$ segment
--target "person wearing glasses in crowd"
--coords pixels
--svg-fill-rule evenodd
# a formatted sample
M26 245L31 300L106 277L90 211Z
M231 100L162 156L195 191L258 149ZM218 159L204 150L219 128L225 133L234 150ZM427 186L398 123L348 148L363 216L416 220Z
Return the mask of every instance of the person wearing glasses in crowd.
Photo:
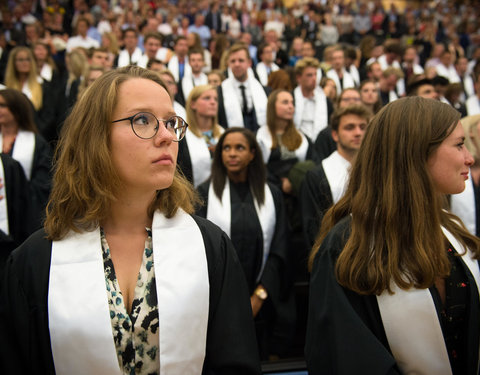
M103 74L86 90L67 119L59 143L53 186L44 227L13 252L7 263L1 294L0 318L0 372L6 374L18 373L69 374L156 373L260 374L260 369L248 291L241 267L230 240L217 226L192 214L198 198L193 188L176 169L178 142L185 136L187 123L175 114L166 86L156 73L132 65Z

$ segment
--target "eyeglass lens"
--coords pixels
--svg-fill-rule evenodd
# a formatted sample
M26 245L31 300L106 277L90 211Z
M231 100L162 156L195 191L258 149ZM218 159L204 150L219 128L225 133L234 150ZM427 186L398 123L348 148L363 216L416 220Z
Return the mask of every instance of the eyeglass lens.
M132 123L133 129L135 133L138 137L146 139L151 138L156 134L158 130L159 122L156 117L152 114L147 112L139 113L132 118ZM159 120L164 124L165 128L175 136L176 140L180 140L183 138L186 128L184 120L181 117L174 116L166 120Z

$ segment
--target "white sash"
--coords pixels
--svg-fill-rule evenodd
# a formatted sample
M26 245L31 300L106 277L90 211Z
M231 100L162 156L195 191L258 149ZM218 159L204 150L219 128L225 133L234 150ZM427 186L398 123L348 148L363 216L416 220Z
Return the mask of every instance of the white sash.
M385 290L377 299L381 316L387 339L393 355L403 374L428 375L432 374L441 375L448 375L452 374L448 355L433 299L428 289L417 289L403 290L393 283L392 289L395 294L391 295ZM468 249L466 254L461 258L474 276L477 288L480 292L480 273L477 261L472 259L472 254ZM442 231L455 249L463 249L459 242L442 226ZM415 312L407 315L406 312Z
M265 184L265 202L261 207L253 195L255 209L261 226L263 239L263 256L261 269L256 280L258 282L262 275L270 250L271 243L274 235L276 222L276 213L274 201L269 187ZM231 214L230 181L228 177L223 190L221 202L215 194L212 184L209 188L208 196L207 219L218 225L230 238L231 232Z
M333 203L337 203L344 193L348 182L350 168L351 164L336 151L328 157L322 161L322 166L329 184L332 195Z
M33 160L34 153L35 149L35 134L32 132L23 130L19 130L18 134L17 134L13 148L12 157L14 159L20 163L24 171L27 180L31 179ZM3 148L3 134L0 138L0 150L4 149Z
M179 103L176 101L173 102L173 107L176 114L176 115L181 117L186 120L186 111L184 107ZM188 131L187 133L189 133Z
M195 187L207 180L210 175L211 171L211 164L212 162L210 153L208 149L207 143L203 137L198 137L191 132L187 131L185 136L190 155L190 159L192 167L193 183Z
M187 101L189 95L192 90L195 86L208 84L208 78L206 74L202 72L198 78L194 78L192 73L191 72L188 74L184 74L184 78L183 76L181 83L182 85L182 89L185 101Z
M224 106L227 119L228 127L244 127L241 105L241 101L239 98L234 86L235 78L228 78L222 82L222 86ZM266 124L266 117L267 97L261 84L249 74L248 83L253 100L257 123L260 127Z
M4 196L0 201L0 230L4 232L7 235L9 235L9 227L8 216L7 201L5 176L3 164L1 157L0 160L0 181L3 186L0 189L0 195Z
M121 374L114 344L106 288L99 228L91 232L76 233L70 232L62 241L53 241L48 299L49 325L53 357L57 374L89 374L94 375ZM191 216L180 210L173 218L169 219L159 212L155 212L152 225L154 262L157 292L160 336L159 340L160 374L201 374L205 354L209 304L209 283L207 262L202 234Z
M470 116L480 114L480 98L476 95L472 95L467 99L466 103L467 115Z
M44 63L40 72L40 77L45 80L49 82L52 80L53 74L53 70L51 66L47 63Z
M342 84L343 82L343 87L341 86L340 81L340 80L337 73L334 69L330 69L327 73L327 77L331 78L335 83L337 88L337 95L341 95L340 94L344 89L356 87L353 79L351 75L343 68L343 79Z
M260 62L256 65L255 69L258 76L260 82L263 86L267 86L268 82L268 76L269 76L268 72L267 67L264 62ZM279 66L274 63L272 63L271 68L271 72L273 72L279 70Z
M142 56L142 52L140 48L136 47L131 57L126 49L120 51L118 61L118 67L123 67L127 66L131 64L137 64L139 60L140 60Z
M473 183L471 179L471 174L469 174L470 180L466 181L464 191L458 194L451 195L450 210L453 214L457 215L462 221L471 234L476 235L476 212L475 195L473 187Z
M270 156L273 142L268 126L265 125L259 128L257 132L256 137L262 152L264 163L267 164ZM299 130L302 140L302 142L299 147L295 150L295 154L299 162L300 161L305 161L308 150L309 144L307 139L303 133Z
M170 71L173 75L176 82L179 82L179 64L178 57L177 55L173 55L170 59L167 66ZM185 56L184 71L184 76L192 74L191 73L191 68L189 63L188 62L188 56Z
M321 130L327 127L328 123L328 113L327 100L323 90L319 86L314 91L315 108L314 125L314 134L307 134L314 143L316 139ZM302 94L300 86L297 86L294 90L295 109L294 118L294 122L297 128L303 131L303 129L301 129L302 117L305 101L303 94Z

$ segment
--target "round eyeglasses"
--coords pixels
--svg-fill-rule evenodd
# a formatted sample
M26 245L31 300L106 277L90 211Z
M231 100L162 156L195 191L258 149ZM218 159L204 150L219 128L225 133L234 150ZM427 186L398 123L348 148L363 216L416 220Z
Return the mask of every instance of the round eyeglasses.
M173 140L177 142L184 138L188 125L183 118L177 116L173 116L167 119L157 119L152 113L146 112L141 112L129 117L116 120L111 122L114 123L129 120L133 131L136 136L142 139L151 139L157 134L161 121L167 130L175 136Z

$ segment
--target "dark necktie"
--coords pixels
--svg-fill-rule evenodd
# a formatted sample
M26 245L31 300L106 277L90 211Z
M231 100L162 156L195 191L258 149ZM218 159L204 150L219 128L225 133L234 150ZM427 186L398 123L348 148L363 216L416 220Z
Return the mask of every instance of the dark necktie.
M242 112L245 114L249 113L248 112L247 101L245 89L246 89L244 85L240 85L241 92L242 96Z

